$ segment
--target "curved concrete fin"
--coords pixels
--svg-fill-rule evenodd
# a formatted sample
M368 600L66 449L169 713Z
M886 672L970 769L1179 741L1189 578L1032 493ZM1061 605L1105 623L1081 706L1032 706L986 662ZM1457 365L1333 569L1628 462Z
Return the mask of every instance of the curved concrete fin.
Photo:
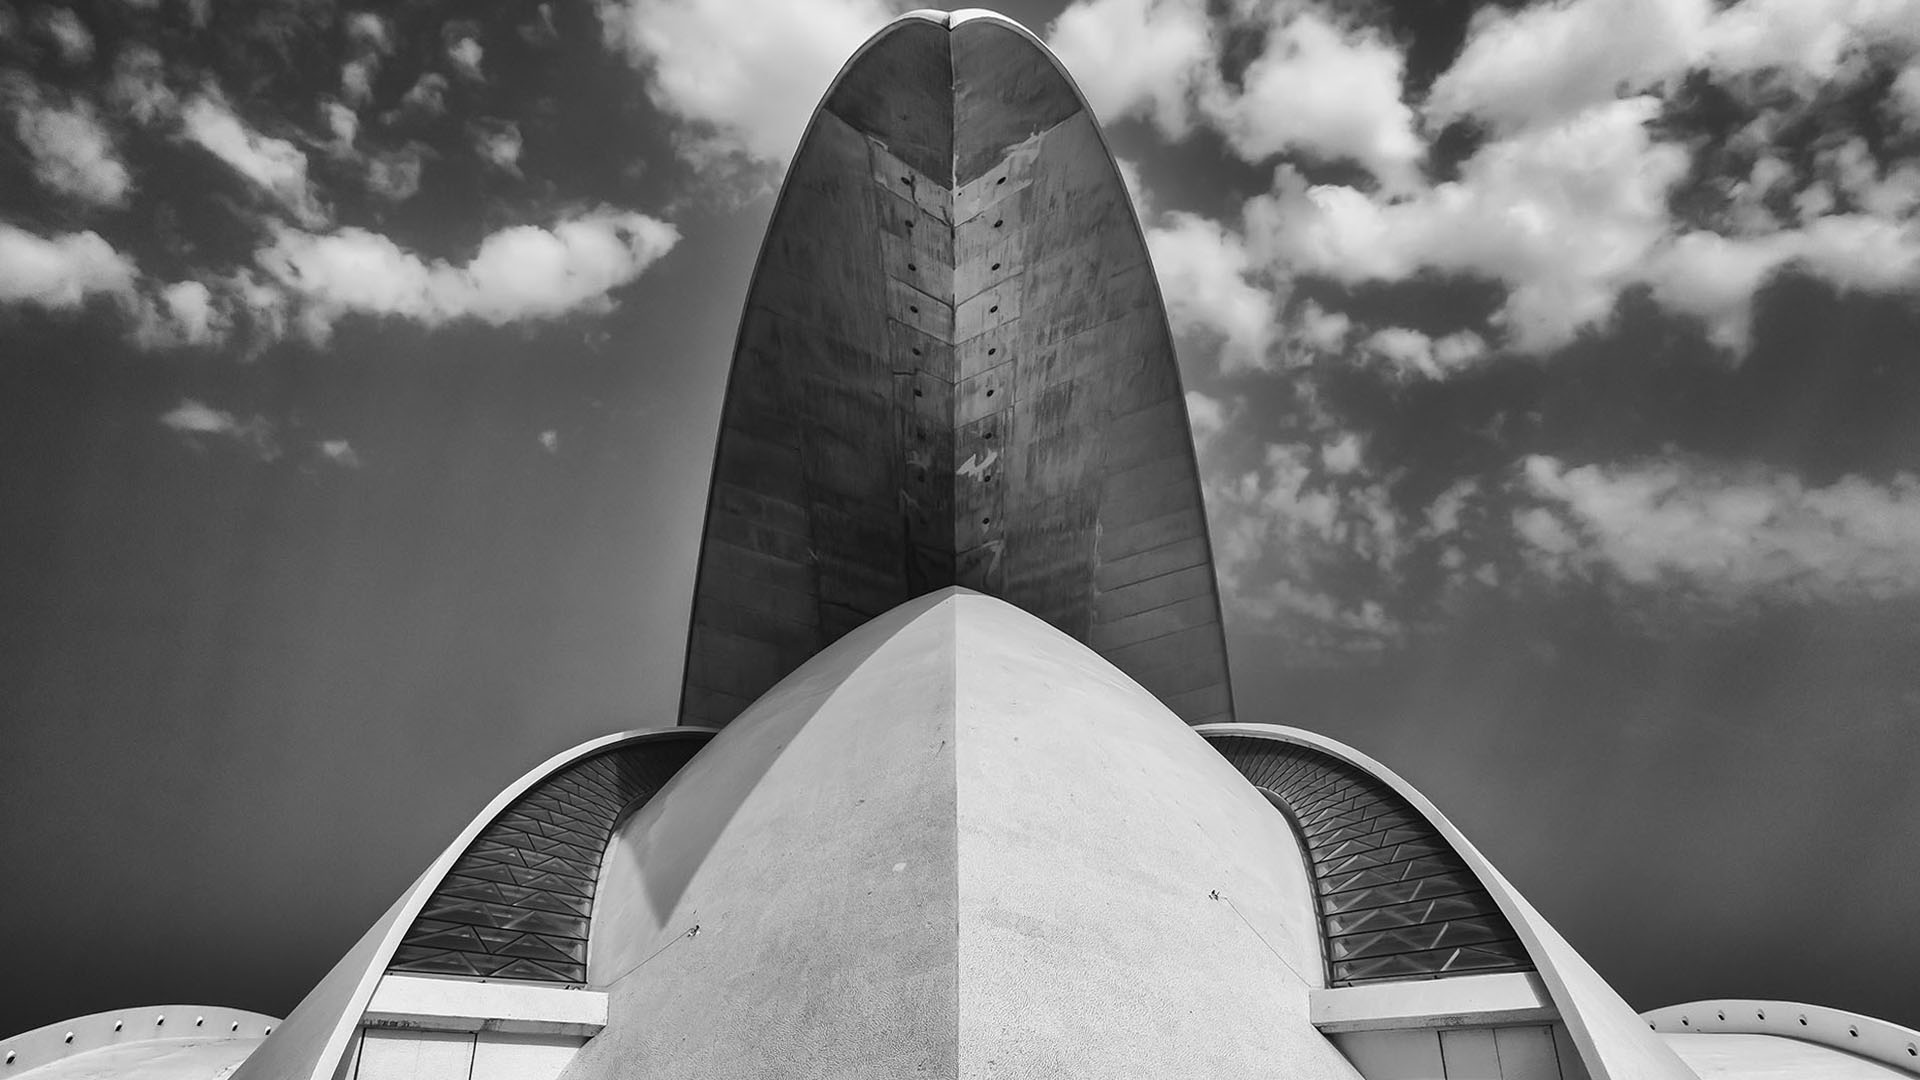
M1094 648L1192 724L1232 719L1218 596L1185 404L1166 317L1136 214L1096 121L1069 77L1037 38L1003 17L915 12L884 28L849 61L813 117L779 197L745 305L722 416L689 635L681 722L723 725L799 664L855 627L913 597L955 584L1005 599Z

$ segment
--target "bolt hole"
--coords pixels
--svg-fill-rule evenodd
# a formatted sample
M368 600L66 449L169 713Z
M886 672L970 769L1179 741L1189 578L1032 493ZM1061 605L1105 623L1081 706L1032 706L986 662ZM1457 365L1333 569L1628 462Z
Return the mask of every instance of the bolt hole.
M994 394L994 389L990 388L986 392L985 396L991 398Z
M112 1030L117 1032L122 1030L123 1026L123 1021L117 1019Z
M917 265L913 263L907 264L907 268L910 272L917 271Z
M197 1017L195 1021L195 1026L198 1027L203 1026L204 1022L204 1017Z
M998 219L994 222L993 227L998 228L1002 226L1004 222L1004 219Z
M237 1032L239 1026L238 1022L233 1022L230 1026L230 1031Z
M989 313L996 313L999 309L999 305L992 305L989 309Z
M910 186L914 183L913 178L909 175L902 175L900 178L901 182Z
M69 1031L65 1033L63 1043L72 1044L74 1037L73 1032Z
M1766 1016L1763 1010L1757 1010L1756 1012L1757 1018L1761 1020L1765 1020Z
M1681 1019L1683 1026L1690 1026L1690 1019L1683 1016Z
M164 1013L156 1017L156 1026L164 1025L165 1019Z
M907 220L905 223L905 227L912 230L915 226L915 222L912 220Z
M1718 1011L1717 1014L1717 1018L1723 1022L1726 1018L1724 1011Z
M914 392L914 397L922 397L923 393L921 389L915 387Z
M1007 176L1002 176L996 180L996 186L1003 185L1007 180Z
M983 482L992 482L994 474L991 472L987 472L983 474Z
M983 433L983 439L990 439L994 438L994 432L988 431Z
M1799 1024L1804 1026L1808 1024L1807 1018L1804 1016L1800 1016L1798 1019Z
M15 1059L15 1052L10 1050L5 1054L5 1063L11 1065Z
M995 348L990 348L986 351L988 356L994 356L997 352L997 347Z
M1908 1054L1911 1056L1920 1056L1920 1048L1912 1044L1909 1044L1906 1049ZM11 1060L11 1055L9 1055L9 1060Z
M1001 263L995 263L991 265L990 269L996 271L1001 268Z
M911 351L913 355L918 356L922 355L922 350L917 347L913 347Z
M990 524L992 518L988 517L983 517L980 522L984 525Z
M910 312L915 313L919 313L919 308L915 305L910 305Z
M1857 1027L1849 1025L1848 1032L1850 1037L1858 1037L1859 1033Z

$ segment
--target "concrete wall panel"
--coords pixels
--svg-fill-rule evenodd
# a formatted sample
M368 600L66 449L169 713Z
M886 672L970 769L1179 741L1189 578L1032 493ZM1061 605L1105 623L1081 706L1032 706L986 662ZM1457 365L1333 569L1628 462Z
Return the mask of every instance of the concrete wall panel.
M1003 19L921 12L903 17L860 50L829 92L795 157L751 284L726 400L692 621L683 718L715 723L851 628L910 597L954 583L1002 597L1102 650L1185 629L1177 658L1141 650L1112 656L1143 683L1206 705L1202 720L1231 710L1217 597L1208 548L1192 445L1171 337L1136 214L1097 124L1065 72L1034 37ZM1102 594L1138 584L1143 572L1191 571L1151 588L1166 591L1150 620L1105 630L1103 623L1145 614L1140 601ZM721 582L740 573L779 578L788 592L768 594L763 615L784 628L761 635L741 624L754 610L751 588ZM1218 655L1199 666L1221 681L1209 693L1161 669L1209 650ZM706 648L757 659L737 669L694 655ZM777 661L731 643L735 636L778 647ZM1174 548L1175 568L1133 556Z

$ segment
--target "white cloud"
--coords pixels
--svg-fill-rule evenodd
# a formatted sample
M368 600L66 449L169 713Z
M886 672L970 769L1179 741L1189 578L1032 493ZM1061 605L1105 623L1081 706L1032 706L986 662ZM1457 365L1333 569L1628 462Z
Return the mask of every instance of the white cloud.
M111 135L103 127L93 107L84 101L61 105L39 99L36 95L20 103L15 118L15 133L32 158L35 178L45 187L74 199L101 206L122 205L132 185L130 173L115 151Z
M327 101L321 104L322 116L334 138L335 147L343 153L351 150L358 134L359 126L359 115L351 108L339 102Z
M377 74L379 65L377 58L363 57L343 63L341 70L341 97L350 105L356 107L367 105L373 98L373 81Z
M339 439L335 440L323 440L318 443L317 450L324 459L338 466L355 469L360 468L363 462L348 440Z
M157 290L153 296L141 298L132 339L146 348L216 345L224 341L231 328L231 321L210 287L199 281L188 280L168 285Z
M1074 0L1051 24L1046 35L1050 47L1072 73L1098 118L1107 124L1134 115L1148 116L1170 138L1185 134L1191 128L1193 100L1214 60L1215 43L1202 0Z
M1847 66L1864 48L1888 47L1909 53L1920 48L1920 0L1744 0L1723 10L1707 29L1704 63L1716 72L1734 73L1773 69L1823 83L1845 75Z
M108 103L123 115L142 125L149 125L174 118L179 110L178 98L166 81L163 61L158 52L149 46L136 44L127 46L116 56L113 75L106 92Z
M391 24L377 12L361 11L350 14L345 23L349 42L357 52L386 56L392 55L396 48Z
M1375 331L1361 345L1373 355L1389 362L1404 377L1416 375L1431 379L1445 379L1472 365L1486 355L1486 343L1475 333L1464 330L1436 339L1420 331L1402 327L1390 327Z
M1907 65L1898 75L1890 88L1885 107L1894 127L1909 132L1920 132L1920 60Z
M53 239L43 238L0 221L0 302L32 304L54 310L78 309L90 296L105 294L129 297L138 273L131 261L95 232L67 233Z
M38 21L41 31L54 45L64 63L75 66L85 64L92 59L95 47L94 36L86 25L74 11L66 8L43 9Z
M483 160L504 171L518 175L518 164L523 148L523 139L517 124L511 121L484 118L473 123L468 127L476 151Z
M481 66L485 50L478 41L471 37L459 37L447 47L447 55L457 72L470 79L477 81L484 81L485 77Z
M372 193L391 203L401 203L411 198L419 191L427 150L422 144L410 143L408 145L374 155L367 162L366 183Z
M540 432L537 438L539 444L545 452L552 454L558 452L559 444L559 436L557 430L548 429Z
M894 0L600 0L598 7L607 41L645 71L648 94L659 109L694 126L695 135L683 142L683 151L698 160L738 153L758 161L783 164L794 150L812 110L847 57L900 8Z
M1273 292L1248 280L1256 269L1240 236L1217 223L1189 213L1166 214L1162 224L1147 230L1147 242L1174 331L1209 335L1222 341L1221 366L1229 371L1266 366L1276 330L1277 310Z
M1287 167L1277 171L1275 192L1249 200L1246 211L1249 246L1257 256L1286 271L1320 274L1348 283L1401 280L1424 268L1483 275L1508 284L1509 296L1497 319L1514 347L1524 351L1544 351L1568 343L1580 328L1608 316L1619 290L1631 281L1649 251L1668 229L1667 192L1685 173L1689 160L1685 148L1653 141L1644 127L1660 108L1653 98L1634 98L1592 109L1565 123L1490 142L1462 164L1460 177L1396 202L1336 184L1309 186Z
M1243 159L1256 164L1284 151L1302 152L1321 159L1358 161L1393 190L1407 190L1418 184L1425 146L1414 131L1415 115L1402 99L1404 59L1396 45L1364 30L1345 30L1317 11L1276 7L1263 51L1245 70L1238 93L1215 78L1201 96L1201 109Z
M1701 230L1681 235L1652 255L1639 275L1651 286L1654 297L1667 307L1702 319L1712 342L1741 353L1749 345L1752 304L1755 293L1774 272L1791 263L1844 289L1888 294L1920 286L1920 227L1859 214L1823 216L1800 228L1747 237L1729 237Z
M1293 321L1293 338L1315 350L1325 353L1337 353L1343 350L1352 325L1350 317L1340 312L1329 312L1313 301L1309 299L1302 304Z
M183 398L179 405L159 418L159 423L193 441L211 438L230 440L260 460L271 461L280 456L280 450L274 424L263 416L257 415L242 421L232 413L213 408L195 399Z
M426 259L406 251L385 236L351 227L323 236L287 230L255 257L274 282L303 305L304 326L316 337L323 337L334 321L347 314L400 317L431 326L466 317L497 325L609 308L609 292L634 279L675 244L679 236L673 225L636 213L602 210L564 221L551 229L517 225L489 235L465 265Z
M1225 430L1228 420L1226 404L1219 399L1194 391L1186 391L1185 398L1189 422L1196 445L1202 446Z
M1364 442L1358 432L1342 432L1331 442L1320 447L1321 464L1328 472L1338 475L1352 474L1359 469L1364 459Z
M446 94L449 84L446 77L436 72L429 72L420 76L403 96L401 104L402 110L417 117L429 119L443 115L446 110Z
M1686 70L1698 53L1713 8L1707 0L1564 0L1512 10L1489 5L1476 12L1460 55L1431 87L1428 108L1431 115L1445 120L1470 113L1505 129L1567 120L1588 108L1614 100L1623 86L1630 91L1649 89Z
M185 135L273 197L301 223L311 228L324 223L326 216L307 177L307 157L290 142L260 134L248 128L225 103L203 94L190 99L182 115Z
M1904 474L1885 486L1850 476L1825 487L1808 488L1791 474L1771 470L1726 476L1676 461L1632 467L1567 466L1548 456L1527 459L1523 483L1546 504L1515 525L1550 572L1605 566L1628 583L1647 587L1684 585L1709 598L1735 602L1760 596L1811 601L1883 598L1920 591L1920 480Z

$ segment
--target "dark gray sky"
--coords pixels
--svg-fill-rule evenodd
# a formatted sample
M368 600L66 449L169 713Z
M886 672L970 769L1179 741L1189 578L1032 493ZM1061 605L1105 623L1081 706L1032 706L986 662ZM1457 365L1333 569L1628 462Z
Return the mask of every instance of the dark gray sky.
M1920 6L1835 0L1580 0L1543 6L1080 0L1006 8L1052 41L1095 103L1132 174L1181 343L1223 574L1240 717L1307 726L1358 745L1421 786L1636 1007L1716 995L1797 998L1920 1025L1911 887L1920 847L1920 313ZM367 10L323 0L0 4L0 809L1 1031L165 999L285 1012L486 799L549 753L610 730L672 722L705 481L734 325L784 156L834 69L890 12L877 0L627 0L599 5L419 2Z

